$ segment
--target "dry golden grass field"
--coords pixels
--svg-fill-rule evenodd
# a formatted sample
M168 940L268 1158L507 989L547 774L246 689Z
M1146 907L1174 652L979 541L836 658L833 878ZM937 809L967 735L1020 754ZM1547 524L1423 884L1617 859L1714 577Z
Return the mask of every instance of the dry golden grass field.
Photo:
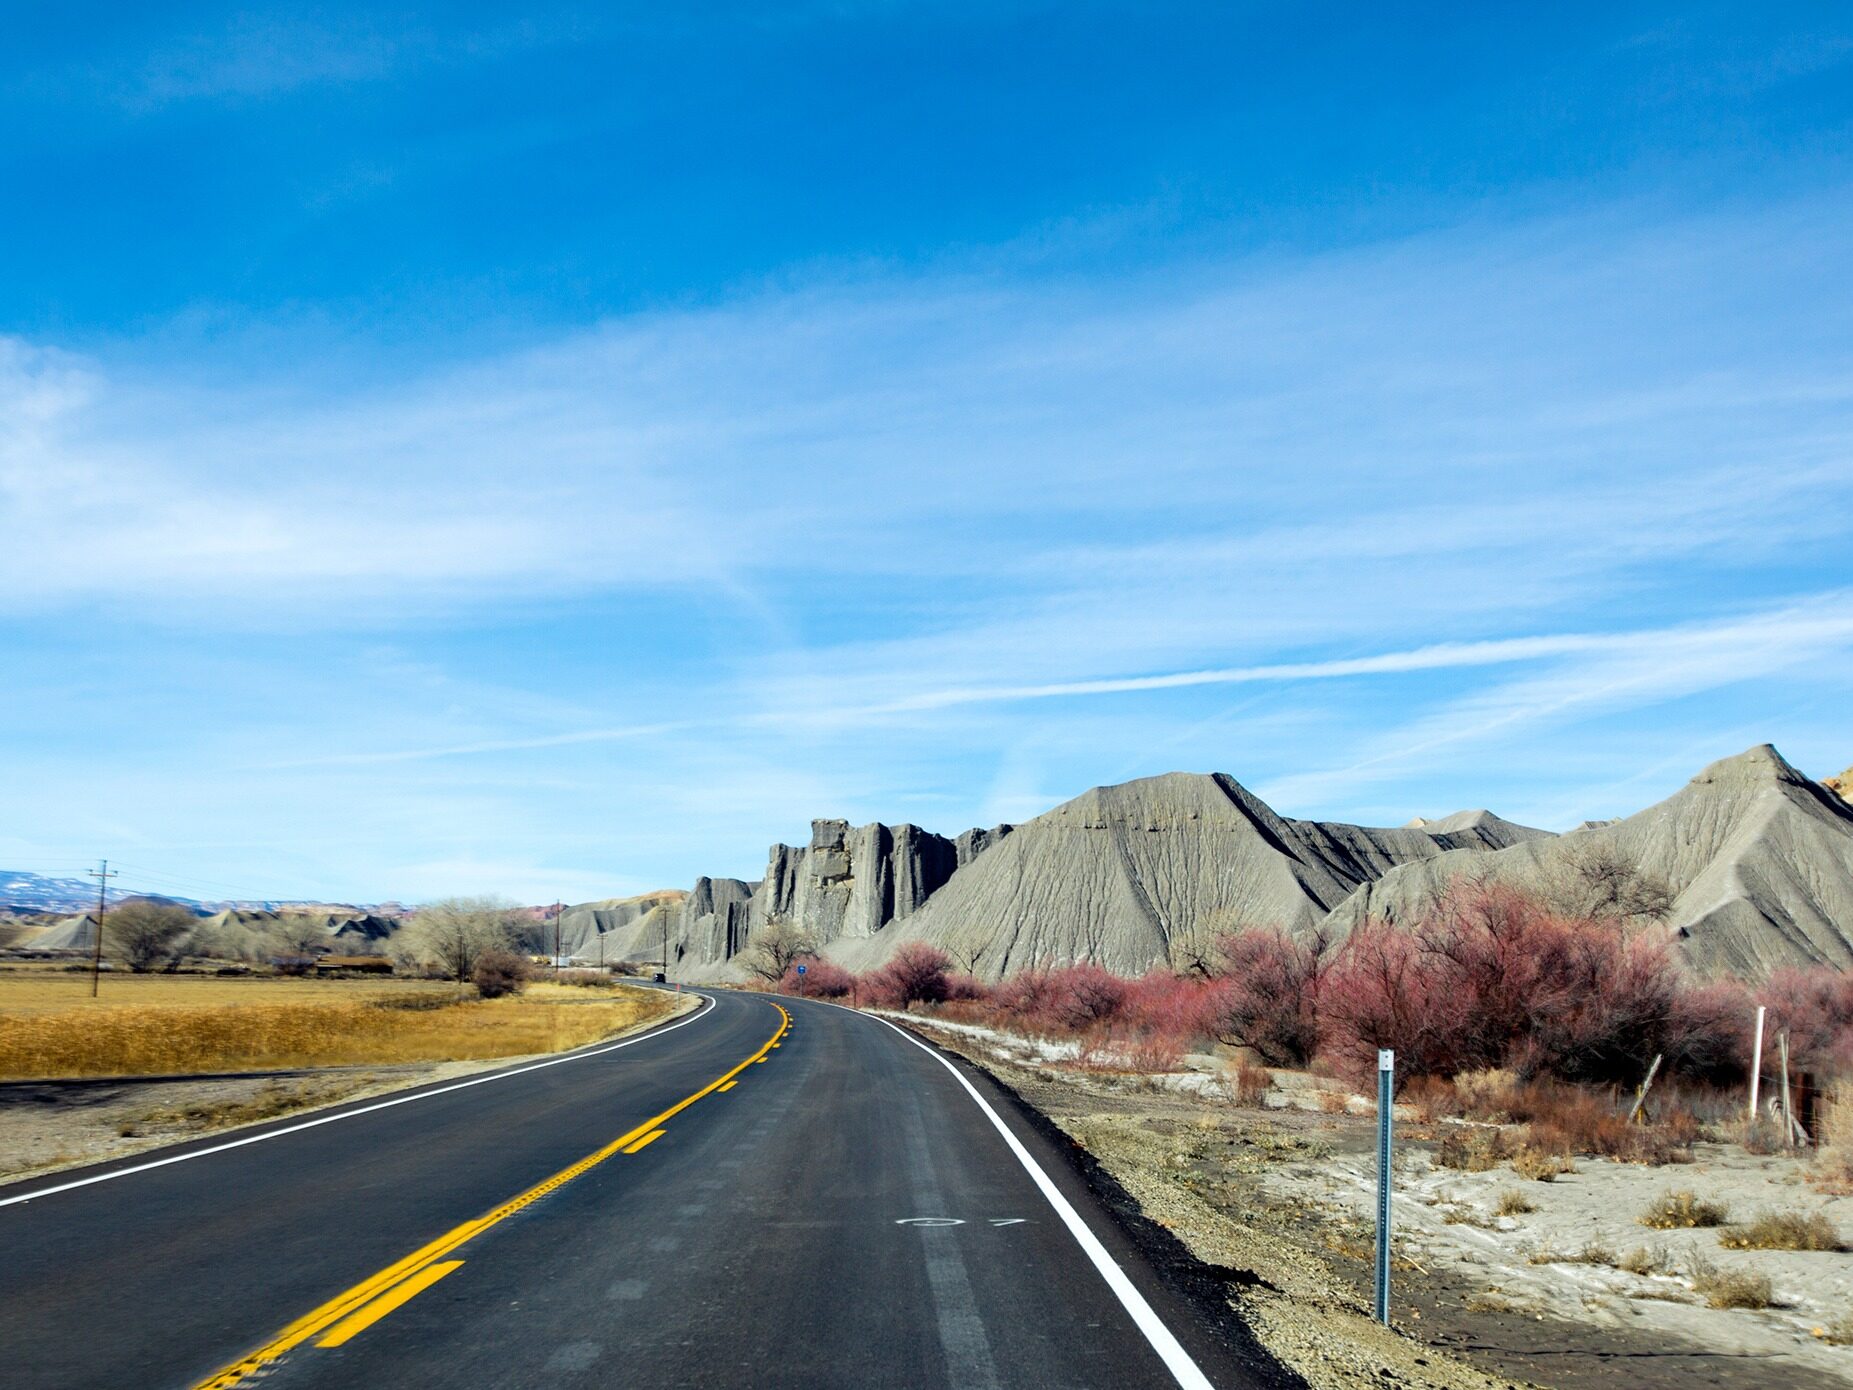
M100 998L92 1000L87 977L40 970L0 971L0 1079L200 1073L495 1058L556 1051L584 1045L671 1012L671 996L622 986L592 991L537 983L525 995L490 1001L457 999L456 985L433 981L252 979L178 976L106 977Z

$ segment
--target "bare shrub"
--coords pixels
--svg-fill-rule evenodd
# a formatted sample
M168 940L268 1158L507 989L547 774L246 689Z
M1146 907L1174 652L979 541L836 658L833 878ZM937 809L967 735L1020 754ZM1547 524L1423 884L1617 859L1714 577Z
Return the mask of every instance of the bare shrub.
M1725 1269L1695 1254L1690 1263L1688 1274L1695 1291L1705 1298L1709 1306L1716 1309L1761 1309L1769 1307L1773 1300L1773 1288L1768 1276L1744 1270Z
M525 957L507 949L493 948L481 952L476 958L472 972L472 979L480 996L485 999L495 999L522 992L530 976L530 966Z
M1656 1199L1638 1218L1640 1224L1662 1230L1717 1227L1726 1223L1729 1209L1725 1204L1701 1200L1692 1190L1669 1190Z
M1727 1249L1765 1249L1791 1251L1839 1251L1842 1247L1839 1232L1822 1212L1768 1211L1759 1214L1746 1224L1729 1228L1721 1233L1718 1243Z
M1222 937L1217 945L1218 969L1206 1008L1206 1025L1213 1036L1228 1045L1251 1047L1267 1064L1304 1068L1317 1052L1319 1043L1319 997L1327 941L1320 935L1299 941L1278 929L1251 929Z

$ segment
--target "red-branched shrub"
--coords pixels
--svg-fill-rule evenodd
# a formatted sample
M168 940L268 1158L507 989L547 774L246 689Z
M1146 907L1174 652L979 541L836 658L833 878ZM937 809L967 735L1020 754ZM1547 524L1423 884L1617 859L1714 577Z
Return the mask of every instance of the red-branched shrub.
M938 1003L946 998L952 962L944 952L925 942L905 942L882 969L875 972L869 983L878 1001L888 1006L904 1008L914 1003Z
M1768 1053L1781 1032L1787 1030L1792 1065L1809 1070L1836 1070L1853 1063L1853 976L1831 967L1789 968L1774 971L1764 987L1757 991L1757 1001L1768 1005L1765 1048Z
M945 992L944 999L948 1002L975 1003L989 1002L989 992L986 986L972 975L965 973L948 975L945 980Z
M1320 1017L1334 1059L1353 1076L1374 1070L1374 1053L1382 1046L1396 1049L1398 1075L1450 1075L1463 1070L1496 1067L1578 1081L1636 1081L1671 1036L1681 982L1664 935L1630 932L1618 921L1562 919L1521 895L1505 890L1477 887L1455 891L1406 929L1368 923L1343 944L1325 973L1320 993Z
M1054 990L1048 971L1033 968L1020 971L1001 982L992 993L992 1001L995 1008L1015 1025L1033 1031L1047 1031L1050 1026L1048 1021Z
M1082 963L1050 971L1047 978L1048 993L1044 1008L1047 1019L1060 1028L1072 1031L1082 1031L1115 1021L1127 1000L1129 981L1094 964Z
M1378 1048L1394 1048L1399 1075L1446 1074L1483 1063L1462 1057L1467 1026L1463 1014L1441 986L1440 963L1425 951L1412 932L1372 921L1353 931L1336 954L1322 980L1319 1005L1321 1032L1328 1055L1347 1074L1362 1078L1375 1070Z
M1305 1067L1319 1049L1318 998L1324 971L1324 940L1318 937L1299 942L1279 929L1256 928L1222 937L1218 943L1219 972L1204 997L1202 1026L1225 1045L1251 1047L1265 1062L1277 1066Z
M1754 1005L1747 987L1734 980L1686 987L1675 995L1665 1038L1666 1067L1670 1071L1715 1086L1738 1084L1748 1076Z
M1121 1013L1142 1030L1174 1039L1180 1046L1211 1035L1207 1023L1207 1007L1212 994L1211 982L1198 977L1179 976L1163 971L1154 971L1130 983Z
M794 961L777 984L778 992L814 998L839 998L851 994L854 977L846 970L830 962L807 957L802 963L806 967L803 974L798 974L798 963Z

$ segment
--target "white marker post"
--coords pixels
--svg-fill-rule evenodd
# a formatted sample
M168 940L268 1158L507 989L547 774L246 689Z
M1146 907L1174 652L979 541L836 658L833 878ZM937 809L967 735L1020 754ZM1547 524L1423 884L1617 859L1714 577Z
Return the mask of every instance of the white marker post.
M1749 1098L1749 1119L1753 1122L1757 1119L1763 1038L1765 1025L1766 1006L1759 1005L1756 1010Z
M1375 1316L1386 1327L1389 1323L1389 1302L1391 1215L1390 1209L1394 1051L1381 1048L1378 1053L1378 1166Z

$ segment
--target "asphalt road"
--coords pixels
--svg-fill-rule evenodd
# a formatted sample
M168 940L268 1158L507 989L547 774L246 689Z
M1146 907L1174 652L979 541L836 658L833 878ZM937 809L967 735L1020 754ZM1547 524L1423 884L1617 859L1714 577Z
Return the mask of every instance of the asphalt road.
M311 1128L287 1121L237 1135L276 1133L230 1149L211 1139L121 1163L0 1188L0 1381L9 1387L368 1386L687 1386L1076 1387L1249 1386L1274 1380L1165 1279L1098 1203L1064 1155L986 1079L875 1018L819 1004L721 992L700 1014L627 1044L380 1108L344 1107Z

